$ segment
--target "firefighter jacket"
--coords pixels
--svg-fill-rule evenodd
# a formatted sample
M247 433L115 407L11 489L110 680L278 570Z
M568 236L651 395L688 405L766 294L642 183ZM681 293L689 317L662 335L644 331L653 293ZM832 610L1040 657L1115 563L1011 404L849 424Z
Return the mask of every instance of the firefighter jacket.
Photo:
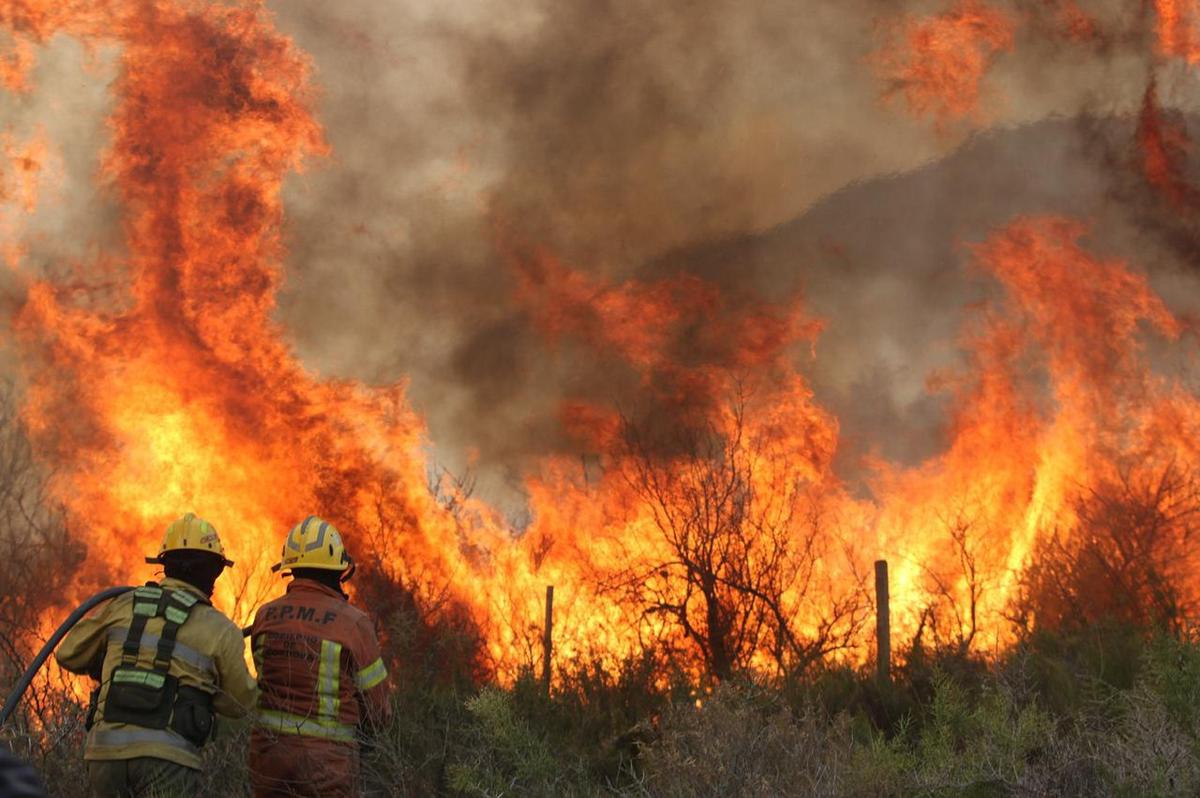
M115 597L84 618L71 630L57 649L56 660L68 671L100 677L95 719L86 741L85 760L119 760L150 756L199 770L201 760L198 747L171 728L147 728L131 723L113 723L104 718L113 672L121 663L135 612L147 605L137 595L156 586L150 586ZM191 584L167 577L159 585L166 591L180 592L193 605L185 620L175 629L175 641L170 653L168 673L182 687L193 688L211 696L212 711L228 717L242 717L254 706L257 689L245 662L243 637L238 627L227 617L207 603L206 597ZM165 617L152 616L145 620L135 654L137 665L151 669L160 648L160 635L170 623Z
M390 710L385 682L387 675L371 618L350 604L339 592L312 580L294 578L288 585L286 594L258 609L252 628L252 648L261 690L253 735L260 738L264 732L344 747L358 748L357 728L361 725L375 726L386 720Z

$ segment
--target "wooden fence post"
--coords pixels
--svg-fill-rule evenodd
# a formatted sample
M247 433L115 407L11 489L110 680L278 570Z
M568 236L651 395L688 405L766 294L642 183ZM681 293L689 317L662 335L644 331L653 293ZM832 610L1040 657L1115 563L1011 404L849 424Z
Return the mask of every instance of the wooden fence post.
M542 680L544 692L548 696L550 691L552 668L552 652L553 606L554 588L551 584L546 589L544 634L543 643L543 657Z
M890 621L888 567L886 560L877 560L875 564L875 580L877 620L876 627L877 649L877 675L881 682L890 681Z

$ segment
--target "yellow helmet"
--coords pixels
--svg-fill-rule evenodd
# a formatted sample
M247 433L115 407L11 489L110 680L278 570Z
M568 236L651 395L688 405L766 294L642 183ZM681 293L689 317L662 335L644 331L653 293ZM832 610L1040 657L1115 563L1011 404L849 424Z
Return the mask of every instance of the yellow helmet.
M198 551L217 554L226 567L235 564L227 558L217 531L212 524L190 512L167 525L158 555L145 558L147 563L162 563L162 556L166 553L174 551Z
M340 532L331 524L316 516L310 516L291 529L284 543L280 562L273 566L272 571L288 572L296 568L308 568L339 571L344 571L352 566L352 561L345 549Z

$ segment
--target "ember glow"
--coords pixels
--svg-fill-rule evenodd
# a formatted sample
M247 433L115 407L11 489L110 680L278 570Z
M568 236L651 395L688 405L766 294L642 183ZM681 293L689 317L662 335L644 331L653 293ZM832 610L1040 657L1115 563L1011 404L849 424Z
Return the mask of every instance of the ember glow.
M237 566L219 585L218 604L242 621L281 585L269 571L284 531L303 515L317 513L339 524L365 570L384 575L438 606L462 607L481 631L488 667L503 679L538 661L544 585L556 586L555 642L561 662L631 656L651 644L719 675L733 667L790 668L830 654L861 663L870 657L868 575L876 558L891 562L895 634L993 650L1014 639L1007 617L1023 588L1022 575L1044 540L1077 534L1079 503L1094 487L1127 476L1129 464L1199 468L1200 402L1188 375L1157 370L1150 350L1187 360L1190 328L1155 293L1138 265L1095 254L1087 222L1050 215L1017 218L964 249L964 261L987 298L963 312L960 366L929 376L929 391L948 398L949 420L939 453L915 465L873 460L866 490L854 489L838 472L839 422L805 376L835 318L818 319L795 292L771 301L692 275L613 279L561 261L537 242L495 242L515 300L552 360L581 350L630 376L640 400L626 407L594 395L568 395L559 408L560 426L574 453L548 455L523 477L529 521L515 529L499 511L446 480L430 487L429 436L401 381L385 386L321 379L302 364L274 313L288 264L282 183L307 168L336 169L318 116L312 65L262 6L113 0L103 4L28 3L0 15L15 44L0 76L13 92L34 91L29 71L39 47L59 33L120 52L101 180L121 207L122 248L38 275L17 245L22 217L34 211L51 142L4 139L0 191L0 235L25 290L12 330L25 384L23 419L75 528L88 530L89 566L76 582L79 598L100 586L132 578L170 519L191 509L217 525ZM872 63L892 93L936 126L986 116L984 80L996 56L1013 49L1019 16L1003 7L962 0L938 15L898 22ZM1144 180L1177 207L1187 206L1186 132L1165 119L1152 84L1145 97L1136 139ZM1193 8L1157 2L1160 54L1193 61ZM703 589L744 597L744 614L715 613L682 550L698 540L717 578ZM1098 38L1098 23L1070 2L1053 4L1062 31L1081 41ZM1183 604L1200 602L1195 580L1181 587Z

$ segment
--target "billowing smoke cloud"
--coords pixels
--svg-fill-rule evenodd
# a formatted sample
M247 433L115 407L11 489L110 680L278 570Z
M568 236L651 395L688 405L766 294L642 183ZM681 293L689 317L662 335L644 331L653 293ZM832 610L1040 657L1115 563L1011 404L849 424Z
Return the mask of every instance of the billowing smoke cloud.
M540 453L562 446L557 405L569 393L615 402L612 371L593 357L547 349L514 299L513 253L542 248L573 267L608 278L626 277L666 251L771 227L794 216L822 195L874 172L907 167L935 154L941 143L925 126L900 120L878 102L879 88L863 61L873 45L869 8L823 7L799 15L793 4L712 2L702 4L554 2L511 7L384 7L353 14L320 4L280 7L281 23L313 55L325 93L322 109L337 165L297 182L290 201L292 289L282 311L309 361L330 372L379 380L409 373L414 403L427 415L440 455L461 465L461 452L474 446L493 485L506 474L514 480Z

